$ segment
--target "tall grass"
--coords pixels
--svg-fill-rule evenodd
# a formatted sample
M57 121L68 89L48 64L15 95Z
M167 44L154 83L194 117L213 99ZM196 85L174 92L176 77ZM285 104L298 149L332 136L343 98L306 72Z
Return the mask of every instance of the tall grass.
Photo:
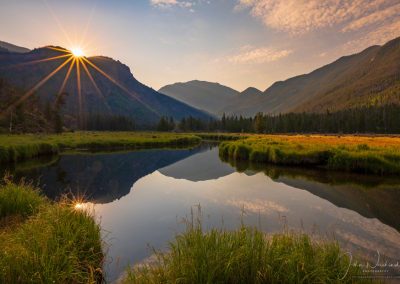
M124 283L353 283L353 277L361 275L361 269L351 265L350 260L341 250L337 242L313 241L306 235L287 232L268 236L256 229L243 226L239 229L234 231L225 231L221 229L215 229L205 232L200 225L188 227L184 233L177 235L176 239L169 244L169 249L166 253L156 252L156 260L152 263L145 264L129 269Z
M0 230L0 283L91 283L102 280L102 269L103 253L99 226L93 219L90 212L74 209L71 202L65 200L59 203L52 203L40 196L34 188L24 185L13 185L9 184L0 188L3 199L1 205L20 199L19 206L6 207L12 210L2 211L5 219L8 214L24 214L29 215L28 219L17 226L7 227ZM35 206L39 200L42 206ZM37 208L37 210L26 210L28 208ZM25 204L32 204L31 207Z
M52 154L56 154L65 149L84 149L95 150L118 149L133 149L154 147L185 146L197 145L201 139L195 135L185 134L138 132L76 132L74 133L65 133L57 135L36 135L32 134L18 135L0 135L0 163L15 162L30 159L39 156Z
M277 164L278 165L287 165L319 167L335 170L341 170L351 172L380 174L381 175L400 173L400 138L376 137L354 137L348 136L344 137L330 136L307 136L301 135L295 136L273 135L258 135L243 140L224 142L220 144L219 149L220 156L225 159L246 160L253 162Z
M26 218L32 215L39 210L40 207L46 204L47 201L32 185L22 182L19 185L11 183L8 178L5 178L5 184L0 187L0 219L9 216L15 215L19 215L24 218Z

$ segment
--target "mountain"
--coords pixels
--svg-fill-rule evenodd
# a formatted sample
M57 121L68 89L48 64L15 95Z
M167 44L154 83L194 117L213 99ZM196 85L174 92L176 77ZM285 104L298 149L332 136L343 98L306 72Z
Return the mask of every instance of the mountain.
M253 87L249 87L237 95L232 99L226 102L226 103L222 109L220 109L220 113L233 114L234 114L236 109L241 106L245 106L252 105L253 101L255 101L259 99L263 94L263 92ZM238 112L236 113L240 114L242 113Z
M252 87L248 87L248 88L241 92L240 95L243 96L255 96L253 97L260 95L264 94L263 93L262 91L256 88Z
M88 201L96 203L108 203L121 198L129 193L136 182L143 177L152 173L158 169L166 167L197 153L202 151L201 147L196 149L156 150L133 151L128 153L113 153L90 155L64 155L44 167L25 167L18 168L13 173L13 177L17 180L24 177L28 180L37 181L47 197L54 199L67 193L72 193L76 196L84 195ZM94 169L93 165L98 165Z
M194 155L168 166L157 170L161 173L166 176L172 177L175 179L183 179L197 182L200 181L204 181L214 179L218 179L222 177L233 173L234 169L227 164L221 161L218 155L218 147L214 147L211 151L208 144L202 149L205 151L200 151Z
M2 41L0 41L0 52L8 51L9 52L22 53L26 53L30 51L29 49L15 45Z
M259 96L245 103L238 101L235 105L233 101L224 108L224 112L232 114L253 115L259 112L275 114L289 112L318 112L335 111L365 105L379 105L393 103L400 104L400 38L396 38L382 46L372 46L359 53L341 58L308 74L297 76L284 81L276 82Z
M76 127L83 124L92 115L103 114L124 116L134 119L137 125L153 125L158 122L161 116L171 116L177 120L190 116L203 119L210 119L209 115L201 111L160 93L148 87L136 80L126 65L107 57L97 56L96 57L80 58L83 63L75 64L71 70L65 85L64 91L69 95L65 97L66 103L63 109L65 120L69 126ZM20 98L30 90L33 90L32 94L40 98L44 102L55 102L70 68L72 60L63 65L68 58L72 59L68 51L60 47L51 46L32 50L27 53L4 52L0 54L0 77L20 90ZM15 96L14 101L19 99Z
M239 92L231 88L221 85L218 83L214 83L203 81L194 80L189 82L181 83L177 83L170 85L165 86L160 89L159 88L159 92L188 104L196 108L204 110L216 115L220 113L221 110L229 100L231 100L234 96L239 95Z

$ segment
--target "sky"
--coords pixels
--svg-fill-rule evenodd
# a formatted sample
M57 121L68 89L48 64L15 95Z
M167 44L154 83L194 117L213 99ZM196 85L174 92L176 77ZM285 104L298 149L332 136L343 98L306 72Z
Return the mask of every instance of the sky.
M32 49L48 45L55 45L67 48L82 48L87 56L102 55L114 58L129 66L135 78L154 89L158 89L164 85L196 79L219 83L241 91L251 86L264 90L275 82L312 71L343 56L359 52L371 45L382 44L400 35L400 0L394 0L188 0L52 0L0 0L0 40Z

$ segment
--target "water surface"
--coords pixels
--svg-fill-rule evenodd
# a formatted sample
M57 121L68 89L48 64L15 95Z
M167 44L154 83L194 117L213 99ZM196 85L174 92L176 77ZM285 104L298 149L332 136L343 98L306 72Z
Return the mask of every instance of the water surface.
M151 246L162 250L178 231L184 230L183 218L191 216L191 210L197 211L200 204L204 225L208 228L214 227L237 228L242 221L248 225L257 226L266 232L281 232L285 227L295 230L303 230L316 236L337 239L345 249L354 255L359 254L375 259L377 253L393 261L398 261L400 254L400 224L399 220L400 196L400 180L393 178L373 177L294 168L284 168L245 164L230 164L219 159L217 146L203 145L194 149L148 150L134 152L93 154L85 153L66 154L54 159L45 159L36 164L23 164L8 170L14 173L15 178L25 176L39 183L49 197L56 198L67 191L77 195L84 194L88 198L103 229L103 236L108 244L106 269L108 280L116 280L128 266L143 261L152 254Z

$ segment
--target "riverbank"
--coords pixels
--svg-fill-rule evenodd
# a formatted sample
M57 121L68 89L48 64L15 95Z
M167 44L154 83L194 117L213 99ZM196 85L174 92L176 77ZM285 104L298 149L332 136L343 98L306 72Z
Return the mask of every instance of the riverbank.
M46 135L25 134L23 135L0 135L0 163L6 163L17 162L41 156L50 155L55 155L67 149L102 150L131 150L145 148L178 147L197 145L201 141L200 137L190 134L161 133L143 132L76 132L69 133Z
M317 135L253 135L248 138L236 141L230 141L221 143L219 147L219 152L221 157L226 160L230 159L272 164L292 166L318 167L333 170L371 174L388 175L400 173L400 137L386 137L378 136L374 137L360 136L339 136Z
M159 251L151 262L129 269L123 281L127 283L293 283L301 282L308 283L347 283L362 282L361 276L365 275L359 266L352 266L348 254L342 251L337 242L301 232L283 231L277 234L267 234L256 228L243 226L236 230L231 231L220 229L203 230L200 219L187 223L186 231L176 236L165 252ZM50 201L41 195L38 190L28 184L13 184L7 181L0 189L0 283L93 283L102 281L104 256L99 226L81 203L66 200L56 203Z
M127 275L122 282L129 283L283 283L362 283L361 275L365 275L359 267L352 265L350 257L341 250L337 242L331 241L313 240L306 234L286 232L280 234L268 235L257 229L243 226L235 231L228 231L220 229L215 229L205 232L199 224L195 225L191 224L184 233L178 235L170 244L166 252L157 252L152 261L137 266L127 271Z
M64 200L58 203L52 202L40 194L38 190L28 184L15 185L7 181L0 188L0 283L93 283L102 279L103 252L99 226L93 219L91 214L83 210L77 210L73 201Z

